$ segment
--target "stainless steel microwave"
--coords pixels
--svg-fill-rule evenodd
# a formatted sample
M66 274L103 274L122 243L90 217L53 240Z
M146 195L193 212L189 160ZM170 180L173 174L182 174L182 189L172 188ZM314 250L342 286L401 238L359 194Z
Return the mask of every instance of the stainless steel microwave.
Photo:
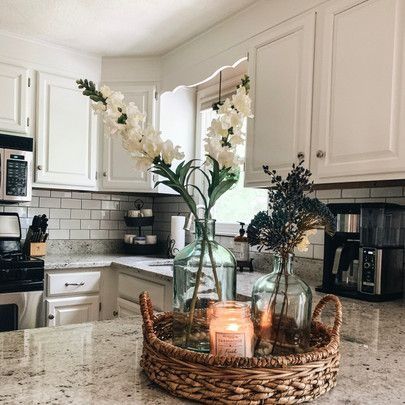
M32 195L32 178L33 146L33 139L28 137L0 134L0 201L5 202L22 202L31 201Z

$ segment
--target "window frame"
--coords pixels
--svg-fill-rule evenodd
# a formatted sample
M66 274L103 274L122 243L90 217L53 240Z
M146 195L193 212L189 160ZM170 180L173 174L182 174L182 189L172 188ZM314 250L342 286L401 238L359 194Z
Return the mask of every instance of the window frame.
M215 102L218 97L218 84L197 90L196 99L196 127L195 150L195 155L198 160L203 155L202 143L201 124L201 116L202 106L208 102ZM223 236L231 236L233 237L237 235L240 228L238 223L234 223L216 222L216 235ZM237 75L223 82L221 92L224 95L232 93L236 87L240 82L240 75ZM203 175L196 173L195 178L196 185L201 188L202 187L203 192L206 192L206 187L204 181ZM202 203L200 195L196 194L198 204ZM246 165L244 161L244 172Z

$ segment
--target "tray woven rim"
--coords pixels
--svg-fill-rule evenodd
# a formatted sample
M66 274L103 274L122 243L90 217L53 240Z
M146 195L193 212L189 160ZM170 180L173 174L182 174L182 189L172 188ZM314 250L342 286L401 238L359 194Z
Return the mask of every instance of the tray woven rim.
M263 358L219 357L208 354L194 352L177 347L157 336L169 337L167 330L171 327L174 314L170 312L154 315L151 302L147 292L140 295L141 312L143 319L143 334L144 338L141 365L147 378L175 396L202 403L214 405L222 404L233 405L297 404L314 400L332 389L336 384L340 361L339 345L340 341L339 335L342 323L342 307L338 298L332 295L327 295L320 300L313 313L311 329L313 341L316 345L314 350L301 354ZM332 327L323 324L320 320L322 310L329 302L335 305L335 319Z
M148 293L144 292L140 295L139 299L143 321L143 329L144 341L152 348L161 353L185 362L197 363L203 365L226 367L245 368L273 368L299 365L303 365L313 362L318 362L339 354L340 338L340 333L342 322L342 306L338 297L330 294L323 297L318 303L313 311L312 322L312 328L329 336L329 342L325 345L305 353L265 357L254 357L250 358L240 357L234 357L214 356L210 354L195 352L175 346L168 342L160 339L156 334L155 330L155 326L163 322L169 322L174 315L170 312L153 315L153 307ZM335 319L332 327L327 326L320 321L320 317L323 310L328 303L333 303L335 307Z

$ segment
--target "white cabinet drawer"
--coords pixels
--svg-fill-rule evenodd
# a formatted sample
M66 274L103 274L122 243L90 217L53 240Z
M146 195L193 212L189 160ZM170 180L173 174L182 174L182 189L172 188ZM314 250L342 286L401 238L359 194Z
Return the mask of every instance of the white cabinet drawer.
M119 296L128 300L138 303L139 301L139 295L144 291L148 291L153 304L155 309L160 311L165 310L165 296L168 292L165 284L141 278L127 275L128 274L119 274L118 287Z
M71 295L87 293L97 293L100 289L100 274L99 270L94 272L77 272L55 273L47 274L47 296L62 295Z
M127 300L122 298L118 298L117 302L118 312L118 316L122 318L125 318L141 314L140 305Z

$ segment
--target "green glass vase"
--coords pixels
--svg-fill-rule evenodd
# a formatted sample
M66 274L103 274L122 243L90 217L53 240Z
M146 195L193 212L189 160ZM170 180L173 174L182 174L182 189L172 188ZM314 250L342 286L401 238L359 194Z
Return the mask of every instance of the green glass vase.
M200 352L209 352L210 348L208 322L209 324L209 307L211 303L219 301L236 300L236 261L232 252L215 241L215 220L195 220L196 240L188 245L177 254L174 261L173 296L173 344L177 346Z
M273 355L282 355L305 352L309 349L312 306L312 295L311 288L302 280L293 273L293 255L289 254L285 257L274 255L273 272L260 278L255 282L252 292L252 316L254 324L256 338L255 355L259 357Z

